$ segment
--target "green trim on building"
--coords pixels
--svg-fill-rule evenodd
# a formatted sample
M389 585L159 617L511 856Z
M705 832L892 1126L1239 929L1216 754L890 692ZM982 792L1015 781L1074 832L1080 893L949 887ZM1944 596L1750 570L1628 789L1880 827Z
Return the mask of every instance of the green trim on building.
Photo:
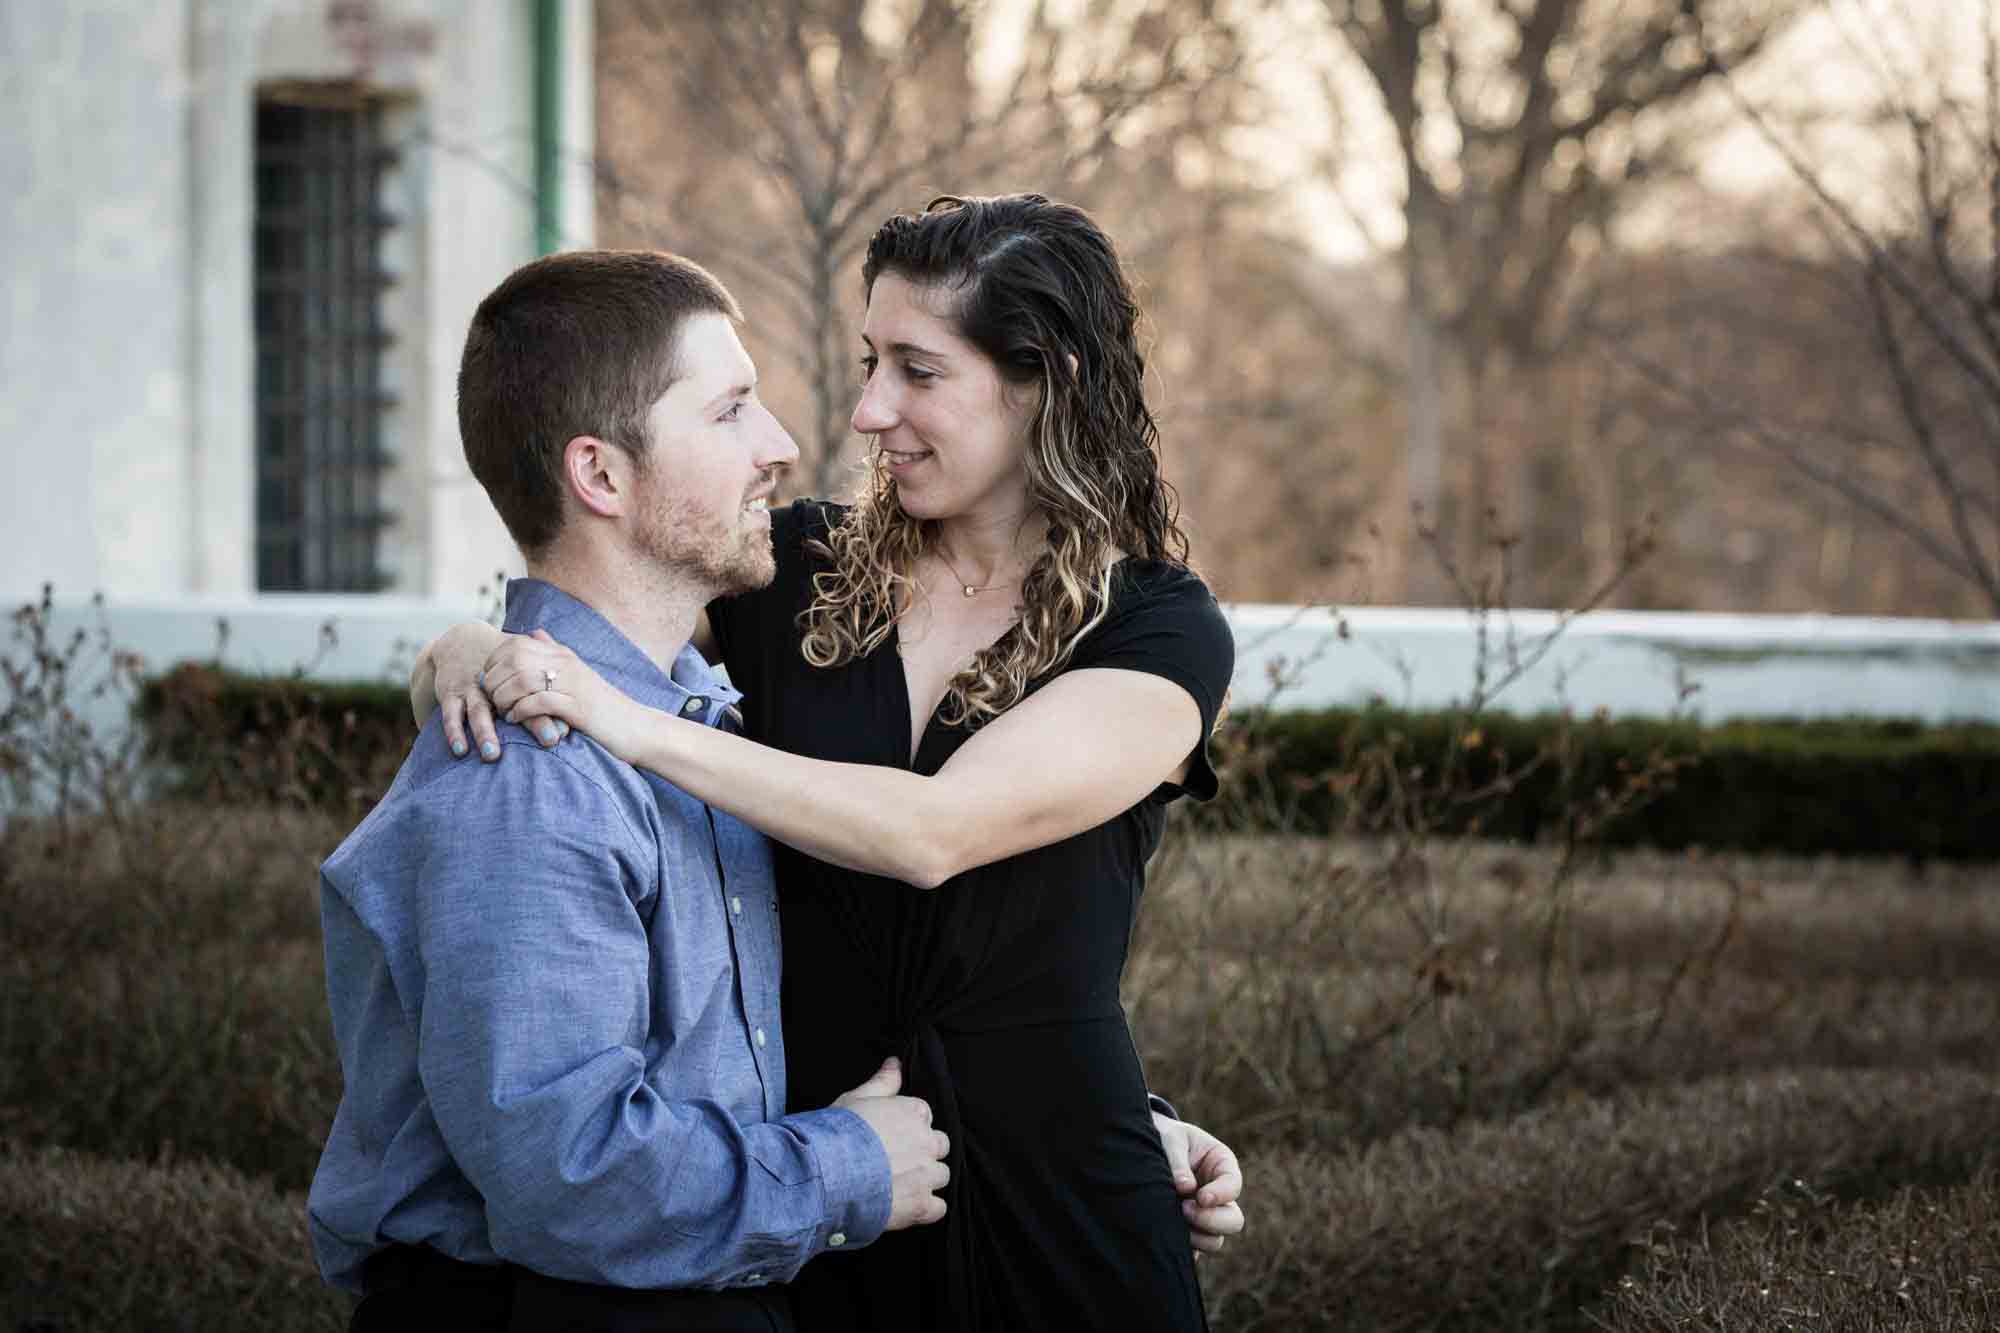
M534 123L535 241L538 254L549 254L562 247L560 199L561 177L563 21L562 12L564 0L532 0L534 36Z

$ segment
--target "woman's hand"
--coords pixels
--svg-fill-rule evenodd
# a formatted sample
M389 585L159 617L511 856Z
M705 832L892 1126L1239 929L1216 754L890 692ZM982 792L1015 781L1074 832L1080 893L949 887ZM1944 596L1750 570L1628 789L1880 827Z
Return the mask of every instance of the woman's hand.
M412 705L420 726L433 705L441 707L443 734L454 755L462 757L469 752L468 735L488 763L500 757L493 710L480 684L481 668L507 636L499 630L482 622L466 622L451 627L421 651L412 674ZM561 727L555 735L540 737L546 745L561 740Z
M585 732L621 760L637 765L648 730L674 718L637 702L608 683L570 649L555 640L546 630L537 629L531 636L506 635L484 664L484 693L507 721L525 725L547 745L552 743L538 722L542 720L565 736L570 728Z

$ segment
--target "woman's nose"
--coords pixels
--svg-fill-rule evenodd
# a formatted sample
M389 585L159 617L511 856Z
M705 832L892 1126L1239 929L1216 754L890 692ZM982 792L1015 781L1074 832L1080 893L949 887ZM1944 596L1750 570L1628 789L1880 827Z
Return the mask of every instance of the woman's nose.
M878 434L892 428L897 420L889 392L884 384L884 377L879 374L870 378L864 386L851 418L851 425L856 432L862 434Z

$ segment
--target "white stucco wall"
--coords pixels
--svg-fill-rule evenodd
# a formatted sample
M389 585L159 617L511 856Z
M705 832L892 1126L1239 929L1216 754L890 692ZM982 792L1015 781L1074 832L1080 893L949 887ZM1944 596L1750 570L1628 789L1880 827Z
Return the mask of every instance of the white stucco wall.
M187 212L190 0L138 5L108 0L60 5L0 4L0 185L9 206L0 211L0 263L6 266L0 348L0 588L16 593L48 577L77 590L109 587L134 596L178 591L190 583L187 512L192 504L187 445L191 436L189 234Z
M1617 717L1827 717L1844 715L2000 721L2000 625L1851 617L1597 612L1562 623L1553 612L1528 610L1488 616L1483 627L1465 611L1375 607L1336 611L1239 604L1229 609L1238 651L1234 693L1238 703L1300 708L1362 705L1377 697L1395 707L1434 709L1461 704L1472 695L1482 667L1489 692L1510 674L1517 677L1492 697L1493 706L1509 713L1604 710Z
M384 181L385 205L399 218L383 257L398 281L383 298L386 322L399 337L384 370L401 399L385 424L397 463L385 481L399 522L385 533L382 561L398 594L465 598L514 558L511 544L461 460L452 394L463 330L480 297L534 251L533 3L519 0L68 0L0 5L0 190L9 200L0 229L0 597L24 600L50 580L66 595L101 591L119 600L254 595L252 242L254 108L259 85L290 80L355 80L396 98L385 119L403 161ZM591 241L591 0L563 0L564 192L559 204L565 245Z

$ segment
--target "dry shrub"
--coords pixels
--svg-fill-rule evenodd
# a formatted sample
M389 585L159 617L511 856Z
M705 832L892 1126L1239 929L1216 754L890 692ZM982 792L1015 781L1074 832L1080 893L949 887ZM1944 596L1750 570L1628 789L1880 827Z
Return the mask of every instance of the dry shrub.
M1992 1152L1993 1127L2000 1122L2000 1076L1960 1072L1807 1070L1731 1078L1551 1105L1512 1119L1464 1124L1454 1130L1414 1129L1344 1153L1272 1148L1249 1159L1256 1234L1204 1271L1214 1325L1233 1330L1552 1330L1584 1327L1579 1309L1617 1280L1635 1245L1660 1221L1682 1223L1731 1210L1779 1181L1804 1180L1815 1189L1851 1194L1875 1193L1909 1179L1961 1177Z
M1918 883L1902 865L1630 854L1565 869L1563 851L1451 841L1413 853L1391 840L1201 834L1176 833L1156 866L1127 978L1127 1000L1152 1079L1187 1112L1245 1148L1308 1142L1335 1146L1424 1124L1509 1115L1555 1097L1784 1066L1918 1067L2000 1061L2000 907L1985 869L1932 867Z
M262 1333L330 1333L345 1327L349 1302L321 1284L309 1253L302 1193L277 1191L264 1182L206 1161L151 1165L99 1159L58 1148L27 1150L0 1140L0 1326L40 1333L91 1333L96 1330L258 1330Z
M167 1153L208 1157L298 1188L310 1180L342 1082L325 1001L317 914L316 861L339 840L339 828L326 817L297 812L154 805L109 814L13 820L0 853L8 885L0 897L0 936L11 944L0 956L0 1131L29 1144L61 1144L104 1156L151 1158Z
M2000 1326L2000 1165L1989 1162L1968 1183L1951 1190L1902 1189L1880 1202L1847 1203L1799 1187L1771 1191L1759 1199L1749 1215L1717 1226L1659 1227L1645 1246L1637 1274L1627 1275L1592 1318L1596 1327L1616 1333L1673 1328L1708 1333L1750 1328L1782 1333L1874 1333L1889 1329L1926 1333L1985 1333Z

